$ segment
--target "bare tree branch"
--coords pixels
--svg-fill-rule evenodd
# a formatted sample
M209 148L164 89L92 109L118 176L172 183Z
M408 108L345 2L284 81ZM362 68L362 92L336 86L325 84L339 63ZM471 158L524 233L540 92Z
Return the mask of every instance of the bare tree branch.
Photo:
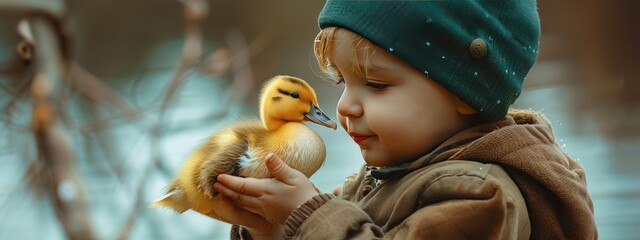
M58 109L60 81L62 79L66 61L63 56L59 33L53 25L53 19L36 16L27 20L33 32L36 49L35 59L36 67L36 74L32 84L32 94L34 98L34 106L32 119L33 129L39 152L39 159L46 165L44 176L48 184L47 189L48 196L53 200L56 215L62 224L68 239L96 239L95 235L89 219L86 195L83 184L75 169L73 150L69 142L69 136L59 117Z
M177 65L175 70L162 98L161 110L159 118L162 122L167 105L173 95L180 87L183 83L185 78L186 72L194 66L200 59L202 55L202 42L201 21L207 15L206 2L202 0L182 0L185 6L184 15L185 13L186 25L185 42L183 46L182 57Z
M229 49L224 57L212 60L223 68L213 69L200 68L203 54L203 36L201 24L208 11L207 0L178 0L184 4L185 33L182 56L173 68L172 75L157 100L143 106L137 104L128 97L123 96L105 82L69 59L68 43L61 20L64 5L62 0L0 0L0 9L24 13L29 18L17 28L23 40L16 48L16 64L14 70L18 77L14 82L0 85L0 90L10 94L9 101L5 102L0 120L14 130L33 134L37 147L37 157L29 162L25 177L27 188L35 190L36 197L46 197L54 207L57 219L68 239L94 239L98 237L90 221L90 214L84 182L77 170L76 157L94 150L87 146L85 150L72 146L71 136L76 134L74 139L97 144L95 148L101 151L110 173L119 177L127 161L121 161L121 154L109 135L97 135L99 131L109 130L124 121L133 120L135 127L148 136L150 160L143 167L142 175L130 197L134 202L115 238L128 239L138 219L146 212L147 201L145 194L150 178L158 171L168 177L173 175L173 171L165 164L161 143L174 123L169 122L170 109L178 105L177 95L191 74L202 72L215 75L230 74L233 80L230 91L234 93L222 97L222 111L215 113L199 123L226 115L230 105L245 98L255 85L251 69L251 60L273 42L273 38L266 32L248 43L240 32L233 31L228 34L226 39ZM21 126L17 120L21 114L31 114L31 126ZM77 109L68 107L80 102L88 109L80 108L80 116L90 116L86 119L76 117ZM32 97L32 110L19 103L27 97ZM92 156L87 154L85 161L91 163ZM76 96L82 97L78 102Z

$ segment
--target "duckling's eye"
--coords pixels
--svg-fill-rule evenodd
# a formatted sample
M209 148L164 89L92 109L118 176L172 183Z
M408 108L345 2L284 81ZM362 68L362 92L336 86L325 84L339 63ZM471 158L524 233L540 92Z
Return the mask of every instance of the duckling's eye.
M292 97L296 99L298 99L300 97L298 92L293 92L289 95Z

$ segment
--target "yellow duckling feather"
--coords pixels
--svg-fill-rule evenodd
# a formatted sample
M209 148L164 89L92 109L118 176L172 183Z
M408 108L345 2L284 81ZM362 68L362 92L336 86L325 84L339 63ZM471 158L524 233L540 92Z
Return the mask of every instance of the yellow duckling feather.
M247 177L265 178L271 176L264 163L264 159L268 153L273 153L280 158L291 167L300 171L309 177L319 169L324 161L326 154L324 142L314 130L301 122L309 121L335 130L337 125L319 109L316 95L312 87L302 79L289 76L276 76L266 82L262 90L260 100L260 119L246 119L225 127L212 135L189 156L178 175L169 185L167 194L160 199L152 203L151 207L168 207L180 213L190 209L219 220L223 220L216 214L226 210L228 203L212 189L217 176L224 173Z

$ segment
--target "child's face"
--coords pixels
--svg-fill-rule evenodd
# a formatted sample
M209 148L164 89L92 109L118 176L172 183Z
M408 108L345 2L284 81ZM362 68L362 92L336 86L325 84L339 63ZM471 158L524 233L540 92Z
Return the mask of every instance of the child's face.
M434 81L385 50L371 44L375 49L372 54L370 49L354 49L355 34L346 30L336 31L332 49L330 63L339 80L344 82L344 89L337 107L338 118L342 127L350 134L360 147L365 161L370 165L379 167L395 165L418 158L461 129L462 117L456 108L457 104L455 96ZM353 65L356 55L361 65L362 73L358 74Z

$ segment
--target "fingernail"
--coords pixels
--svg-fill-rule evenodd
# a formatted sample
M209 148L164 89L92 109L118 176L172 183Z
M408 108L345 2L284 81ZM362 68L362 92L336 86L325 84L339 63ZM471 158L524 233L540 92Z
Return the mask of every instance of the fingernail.
M266 162L272 162L274 157L273 158L274 154L272 153L268 153L270 154L267 154L265 158L266 158Z
M217 176L217 179L218 181L223 180L224 177L223 174L221 174Z

